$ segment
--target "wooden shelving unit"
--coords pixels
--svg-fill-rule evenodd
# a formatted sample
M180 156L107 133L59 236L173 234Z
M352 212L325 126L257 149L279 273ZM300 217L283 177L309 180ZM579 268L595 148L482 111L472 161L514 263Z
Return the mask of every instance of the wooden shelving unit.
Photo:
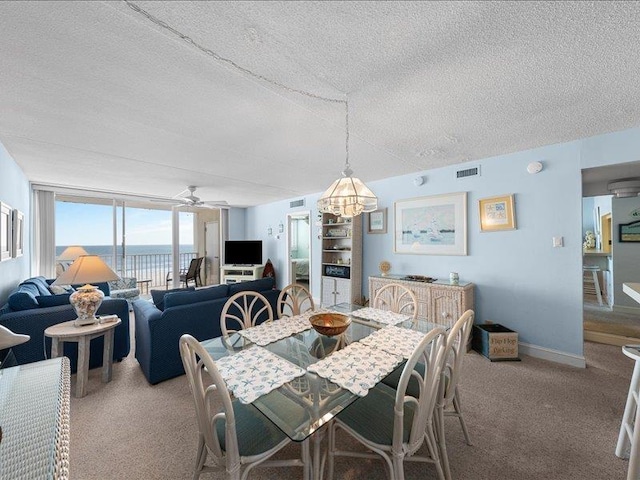
M343 302L360 304L362 299L362 215L350 219L346 219L325 213L322 216L322 270L321 299L323 305L328 306Z

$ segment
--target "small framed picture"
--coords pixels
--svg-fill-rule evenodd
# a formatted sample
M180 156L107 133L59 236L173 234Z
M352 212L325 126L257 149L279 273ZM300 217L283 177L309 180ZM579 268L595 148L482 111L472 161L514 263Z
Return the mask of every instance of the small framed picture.
M367 232L370 234L383 234L387 233L387 208L382 208L369 213L368 216L368 228Z
M0 202L0 261L9 260L12 256L13 236L12 231L13 227L12 218L12 210L10 206L4 203Z
M24 247L24 214L20 211L14 208L13 213L13 242L12 246L13 248L12 252L14 259L23 255Z
M488 232L506 230L512 230L516 229L516 224L514 202L514 194L500 196L481 199L479 201L480 227L481 232Z

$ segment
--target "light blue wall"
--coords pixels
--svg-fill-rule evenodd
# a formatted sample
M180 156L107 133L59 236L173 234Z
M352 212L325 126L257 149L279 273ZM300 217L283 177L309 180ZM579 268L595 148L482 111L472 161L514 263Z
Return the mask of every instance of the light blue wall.
M24 253L22 257L14 258L0 262L0 307L4 304L12 289L29 276L30 262L30 247L29 243L30 237L30 187L27 178L6 150L0 143L0 200L25 214L24 230Z
M584 242L585 235L587 231L595 232L594 223L594 217L593 213L594 205L594 201L595 197L584 197L582 204L582 238Z
M242 208L229 208L229 240L242 240L246 239L246 209Z

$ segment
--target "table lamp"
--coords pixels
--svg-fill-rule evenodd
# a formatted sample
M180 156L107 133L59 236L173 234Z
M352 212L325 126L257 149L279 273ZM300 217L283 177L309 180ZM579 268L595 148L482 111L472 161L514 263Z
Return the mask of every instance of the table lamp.
M84 255L90 255L82 246L72 245L74 246L69 246L59 255L57 259L56 272L56 276L58 276L68 268L79 256Z
M120 278L98 255L81 255L75 260L73 264L54 281L52 285L85 284L72 293L69 299L78 316L75 322L76 326L95 324L98 320L95 315L104 297L104 293L91 283L105 282L119 279Z

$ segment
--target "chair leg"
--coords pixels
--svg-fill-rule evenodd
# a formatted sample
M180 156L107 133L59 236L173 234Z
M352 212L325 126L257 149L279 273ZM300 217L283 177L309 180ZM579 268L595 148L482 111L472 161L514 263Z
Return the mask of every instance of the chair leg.
M451 475L446 446L446 441L444 425L444 407L440 405L436 407L434 414L434 418L436 430L436 439L438 443L439 453L441 462L446 480L451 480Z
M199 434L198 444L198 448L196 458L196 464L193 477L193 480L197 480L200 478L207 455L207 450L203 436Z
M335 436L335 424L332 422L328 427L328 439L327 472L327 480L333 480L334 472L334 468Z
M301 445L301 458L303 465L303 480L310 480L310 475L312 466L311 463L311 459L309 441L308 439L303 441Z
M453 400L453 405L460 422L467 445L472 445L465 421L464 420L460 400L460 393L456 385L455 394Z
M439 480L446 480L445 477L440 458L432 424L427 426L425 434L425 438L427 447L429 454L434 461Z
M404 480L404 463L403 465L404 456L399 456L393 455L392 461L394 466L392 467L393 473L391 480Z

